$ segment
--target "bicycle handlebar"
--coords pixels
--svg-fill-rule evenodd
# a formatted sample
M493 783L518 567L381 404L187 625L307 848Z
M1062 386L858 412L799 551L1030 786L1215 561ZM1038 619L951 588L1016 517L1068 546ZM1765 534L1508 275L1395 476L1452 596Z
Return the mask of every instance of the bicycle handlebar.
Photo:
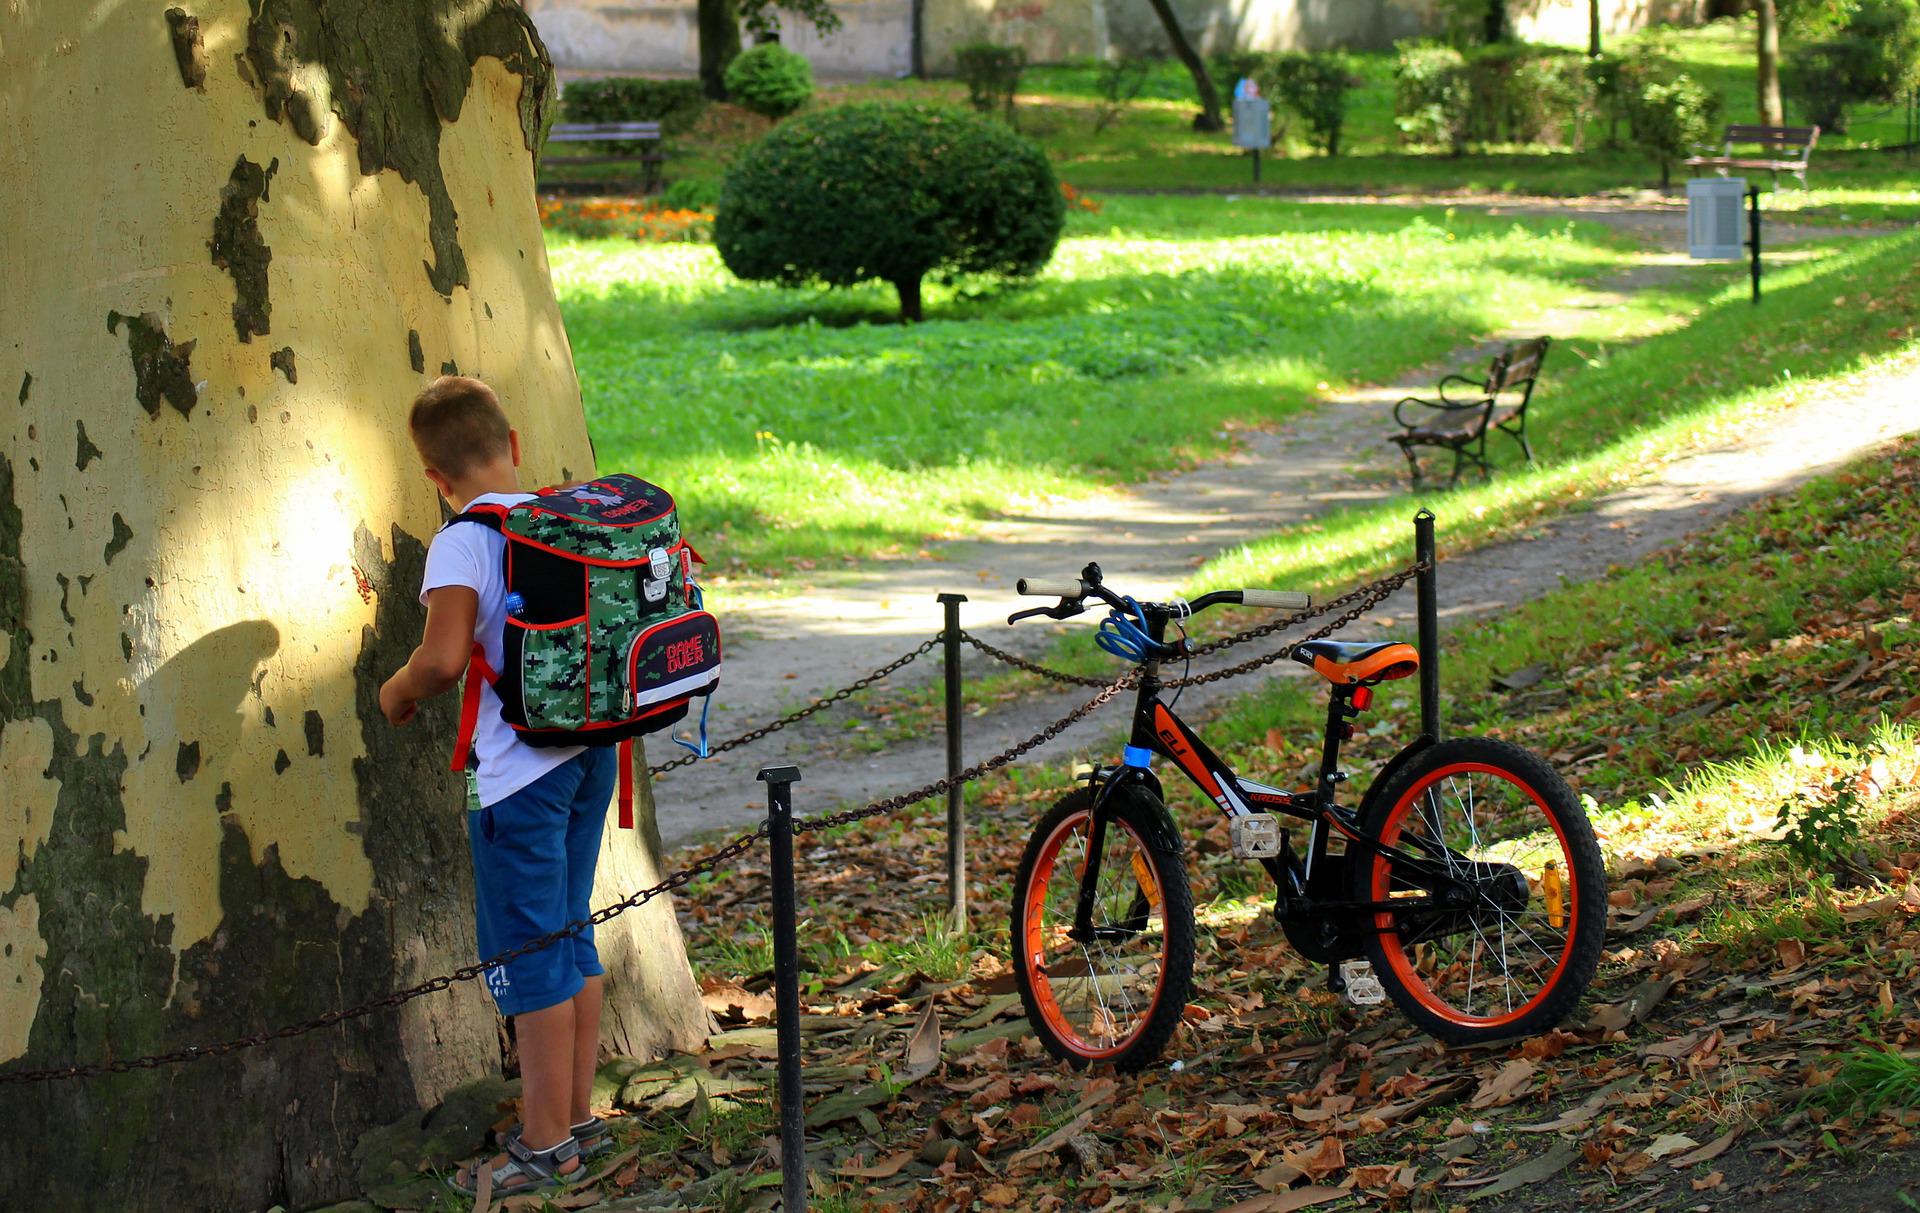
M1241 590L1241 602L1248 606L1290 610L1301 610L1312 606L1312 595L1303 592L1257 589Z
M1081 579L1057 580L1042 578L1023 578L1016 581L1016 592L1022 596L1055 597L1066 599L1079 599L1086 594L1086 585Z

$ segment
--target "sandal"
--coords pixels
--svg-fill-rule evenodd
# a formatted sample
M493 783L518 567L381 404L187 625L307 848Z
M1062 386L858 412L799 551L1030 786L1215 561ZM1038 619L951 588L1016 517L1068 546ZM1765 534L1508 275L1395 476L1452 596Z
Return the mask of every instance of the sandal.
M567 1188L588 1177L584 1162L567 1173L560 1169L580 1156L578 1143L572 1136L546 1150L532 1150L516 1134L503 1143L508 1156L507 1163L491 1169L486 1159L477 1160L463 1171L468 1178L458 1174L447 1181L457 1192L476 1198L476 1209L483 1209L504 1198L555 1188Z
M571 1125L570 1131L579 1148L579 1154L583 1161L598 1157L614 1149L616 1144L607 1121L597 1116L590 1116L587 1120ZM518 1139L523 1133L524 1125L517 1124L495 1134L495 1143L503 1148L509 1138Z

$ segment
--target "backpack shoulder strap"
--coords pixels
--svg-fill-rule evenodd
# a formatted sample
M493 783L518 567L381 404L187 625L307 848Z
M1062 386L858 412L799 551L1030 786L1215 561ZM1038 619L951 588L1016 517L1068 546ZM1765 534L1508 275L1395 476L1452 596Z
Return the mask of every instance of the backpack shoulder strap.
M444 530L456 524L466 522L477 523L498 532L503 529L505 515L508 507L492 503L470 508L447 521L440 529Z

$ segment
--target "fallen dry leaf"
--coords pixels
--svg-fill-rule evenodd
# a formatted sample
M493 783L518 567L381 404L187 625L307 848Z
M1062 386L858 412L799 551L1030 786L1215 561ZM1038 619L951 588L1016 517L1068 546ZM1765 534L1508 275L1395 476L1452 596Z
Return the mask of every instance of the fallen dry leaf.
M1250 1198L1223 1209L1220 1213L1289 1213L1347 1196L1346 1189L1318 1186L1308 1186Z

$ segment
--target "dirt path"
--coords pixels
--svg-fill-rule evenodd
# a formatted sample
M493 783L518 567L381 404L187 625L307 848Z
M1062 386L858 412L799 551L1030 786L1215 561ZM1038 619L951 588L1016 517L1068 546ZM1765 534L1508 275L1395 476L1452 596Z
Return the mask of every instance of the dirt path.
M953 546L939 561L875 565L792 597L727 602L730 651L711 726L715 739L736 735L893 658L939 630L939 591L963 591L962 625L1000 646L1035 652L1051 640L1048 627L1005 628L1004 616L1019 605L1011 584L1020 575L1069 573L1097 558L1113 581L1140 597L1169 595L1196 565L1220 551L1348 504L1386 499L1405 491L1404 464L1383 439L1392 400L1429 387L1441 371L1424 367L1394 385L1324 404L1276 431L1252 433L1233 457L1157 481L1055 505L1043 515L1002 518L985 538ZM1739 444L1670 462L1644 483L1598 502L1593 511L1553 520L1525 538L1446 561L1441 576L1444 628L1594 575L1715 523L1746 502L1791 486L1900 433L1920 429L1920 371L1806 404ZM806 814L903 790L944 772L943 740L929 736L867 756L844 756L842 725L832 712L808 726L661 779L656 787L662 836L669 845L757 818L765 805L753 776L762 762L798 762L806 777L798 808ZM1081 694L1041 695L967 722L968 757L988 755L1033 732L1084 699ZM1576 328L1578 310L1607 307L1674 272L1671 254L1650 253L1625 277L1527 323L1528 334ZM1036 761L1063 764L1071 752L1102 743L1121 720L1110 707L1037 754ZM1592 216L1673 246L1685 217L1668 212L1594 212ZM1182 701L1189 710L1251 688L1250 680L1199 688ZM1470 365L1514 333L1504 333L1448 359L1449 366ZM906 684L938 677L938 657L929 657L899 676ZM1381 616L1406 618L1411 595L1383 606Z

